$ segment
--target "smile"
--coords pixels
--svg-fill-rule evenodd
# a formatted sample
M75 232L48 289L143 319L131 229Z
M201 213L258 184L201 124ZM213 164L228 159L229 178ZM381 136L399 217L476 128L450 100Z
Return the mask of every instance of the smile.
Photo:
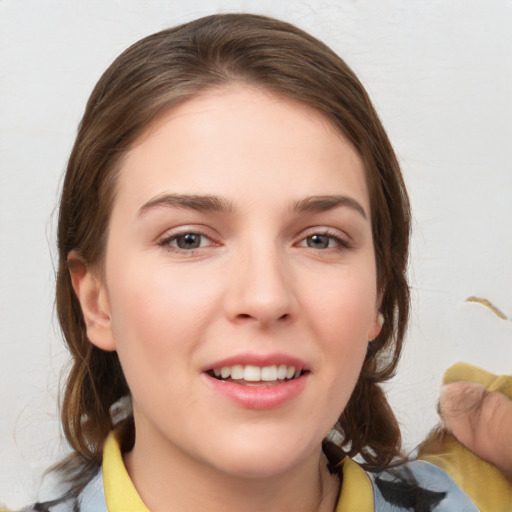
M284 364L264 366L236 364L232 366L224 366L212 369L206 372L211 376L219 380L228 381L235 381L240 384L248 383L265 383L267 384L284 382L299 378L303 374L303 370L294 366Z
M266 410L278 408L292 402L302 393L311 377L311 372L304 361L288 355L280 354L258 355L244 354L225 359L203 369L203 374L206 384L215 395L219 395L236 406L244 409L261 410Z

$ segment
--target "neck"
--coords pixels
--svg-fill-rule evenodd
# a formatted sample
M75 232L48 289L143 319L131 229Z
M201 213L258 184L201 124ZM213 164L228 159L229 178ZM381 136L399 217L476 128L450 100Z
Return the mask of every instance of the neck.
M141 498L149 509L153 512L176 510L182 512L211 512L230 511L259 512L263 509L267 512L331 512L335 510L339 492L339 481L327 471L326 462L320 447L317 452L295 466L272 475L256 477L232 475L196 460L174 447L167 447L167 453L162 453L162 446L152 446L136 440L134 448L124 458L128 472Z

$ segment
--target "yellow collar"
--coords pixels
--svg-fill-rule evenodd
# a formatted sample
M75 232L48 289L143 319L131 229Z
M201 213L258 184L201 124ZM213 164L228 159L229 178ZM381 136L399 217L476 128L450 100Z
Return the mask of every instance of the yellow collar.
M114 431L109 434L104 447L102 468L103 472L103 479L106 501L109 512L149 512L149 510L144 504L136 490L125 468L120 448L120 442L118 438L118 432Z
M365 512L374 512L373 488L369 477L365 471L355 462L346 456L342 463L343 480L341 492L336 512L348 512L352 511Z

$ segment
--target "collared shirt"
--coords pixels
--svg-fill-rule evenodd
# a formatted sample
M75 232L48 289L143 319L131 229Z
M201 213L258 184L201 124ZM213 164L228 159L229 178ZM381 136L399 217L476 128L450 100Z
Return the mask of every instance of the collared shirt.
M149 512L136 490L125 468L118 438L114 432L109 437L105 446L102 470L83 491L79 499L81 512ZM336 512L398 512L407 508L394 505L385 500L375 482L376 476L367 474L357 463L348 458L343 461L343 483ZM468 497L445 471L430 463L418 460L396 467L395 472L414 477L419 486L435 491L446 493L445 497L436 508L436 512L478 512L479 510ZM377 476L387 481L395 478L395 474L384 472Z
M449 435L440 439L434 432L420 447L417 460L411 461L377 475L365 472L357 463L347 457L342 463L343 481L336 512L396 512L409 510L406 506L392 505L382 494L382 482L391 482L402 475L408 480L412 476L419 487L436 492L444 493L444 497L435 508L435 512L512 512L512 483L495 467L477 457ZM117 431L109 435L104 448L102 468L83 490L78 499L81 512L149 512L138 493L124 465ZM462 380L482 383L491 391L499 391L512 398L512 376L497 376L466 364L458 364L449 369L444 378L445 383ZM67 502L49 508L52 512L71 512L74 504Z

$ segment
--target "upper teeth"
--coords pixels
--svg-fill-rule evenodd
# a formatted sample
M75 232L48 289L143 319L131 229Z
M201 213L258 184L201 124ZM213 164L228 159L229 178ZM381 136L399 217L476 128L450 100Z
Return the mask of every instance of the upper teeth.
M250 365L240 365L228 366L213 370L216 377L220 377L224 379L231 378L235 380L242 380L254 382L259 381L272 381L296 378L300 376L301 370L297 369L293 366L288 366L283 364L278 366L276 365L261 367Z

